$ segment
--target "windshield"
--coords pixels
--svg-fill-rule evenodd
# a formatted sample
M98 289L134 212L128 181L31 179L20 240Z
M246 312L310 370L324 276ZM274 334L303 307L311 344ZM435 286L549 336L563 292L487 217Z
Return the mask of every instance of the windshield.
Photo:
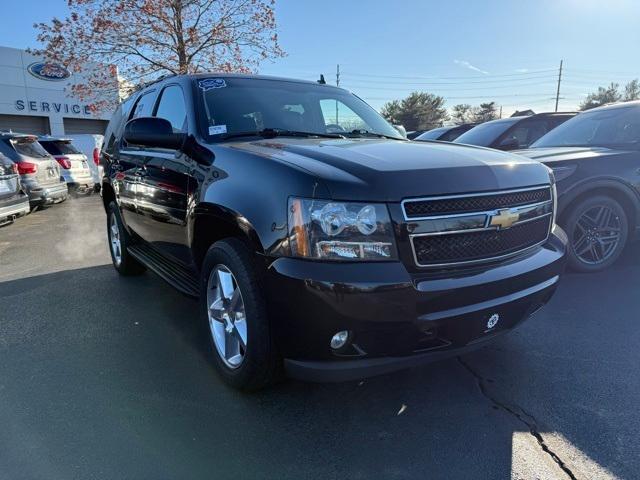
M321 135L334 134L349 136L359 136L369 134L381 135L403 140L403 136L372 108L357 97L344 90L326 85L277 80L242 78L221 78L217 77L195 80L203 102L206 120L206 133L213 139L223 139L234 134L256 132L270 129L292 132L302 132Z
M447 132L451 127L439 127L441 128L436 128L428 131L416 137L416 140L439 140L440 136Z
M510 118L502 120L492 121L477 126L466 132L454 140L454 143L459 143L482 146L489 146L495 141L515 123L520 119L516 118Z
M40 142L44 149L52 155L57 156L69 154L78 154L82 153L74 147L70 141L42 141Z
M49 157L49 154L35 138L27 137L12 140L11 142L16 152L21 155L34 158L44 158Z
M547 134L534 143L532 147L593 146L630 146L637 145L640 140L640 109L634 105L629 107L608 109L582 113L569 120Z

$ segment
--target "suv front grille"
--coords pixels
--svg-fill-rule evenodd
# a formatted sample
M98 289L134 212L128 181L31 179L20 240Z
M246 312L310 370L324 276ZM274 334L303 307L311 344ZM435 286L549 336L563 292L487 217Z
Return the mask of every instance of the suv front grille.
M541 244L547 239L551 229L554 209L551 187L546 186L516 190L464 196L438 197L403 201L402 203L415 263L421 267L437 267L481 262L505 258Z
M413 200L404 201L404 208L405 214L408 219L455 213L456 214L498 209L542 202L551 200L551 193L548 187L529 190L524 190L484 195L455 197Z
M508 255L544 241L547 237L549 229L549 217L543 217L503 230L489 230L418 237L414 239L414 246L417 262L421 265L465 262L479 260L489 257Z

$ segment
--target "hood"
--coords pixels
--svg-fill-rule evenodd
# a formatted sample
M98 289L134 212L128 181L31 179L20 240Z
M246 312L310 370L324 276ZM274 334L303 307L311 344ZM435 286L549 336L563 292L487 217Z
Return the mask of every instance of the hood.
M582 160L607 156L615 156L630 153L625 150L618 150L602 147L546 147L542 148L535 148L524 150L518 150L513 152L519 155L548 164L552 164L557 162Z
M335 200L399 201L407 197L466 193L518 188L549 183L549 176L546 168L538 162L504 152L483 148L442 143L399 141L383 139L304 139L277 138L256 141L226 144L227 147L287 163L311 173L323 181Z

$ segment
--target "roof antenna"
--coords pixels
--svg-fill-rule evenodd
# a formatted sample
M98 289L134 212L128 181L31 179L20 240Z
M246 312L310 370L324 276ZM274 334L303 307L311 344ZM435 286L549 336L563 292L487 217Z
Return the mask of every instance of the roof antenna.
M322 75L321 73L320 78L317 82L318 83L323 85L327 84L326 83L323 73Z

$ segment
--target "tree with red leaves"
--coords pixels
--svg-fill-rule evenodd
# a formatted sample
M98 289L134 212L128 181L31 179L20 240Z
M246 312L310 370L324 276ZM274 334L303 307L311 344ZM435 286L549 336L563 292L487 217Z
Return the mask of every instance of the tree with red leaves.
M44 48L31 52L52 62L61 63L73 72L82 74L74 77L82 81L71 84L71 92L81 99L91 103L94 109L113 108L104 97L105 92L113 93L119 87L114 81L117 74L132 89L165 74L180 74L210 71L225 72L254 72L262 61L286 55L279 45L276 31L275 0L68 0L69 16L63 20L55 18L49 23L34 24L39 33L37 38Z

